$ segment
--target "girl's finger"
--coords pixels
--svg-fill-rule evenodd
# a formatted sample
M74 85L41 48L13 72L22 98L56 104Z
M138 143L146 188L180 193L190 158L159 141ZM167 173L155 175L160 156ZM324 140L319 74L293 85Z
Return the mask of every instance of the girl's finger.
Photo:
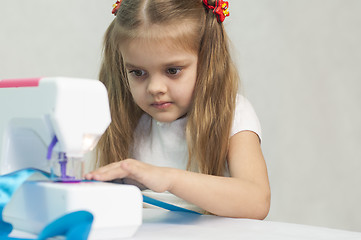
M112 169L116 169L120 167L120 162L116 162L109 164L98 169L92 172L100 173L98 174L104 173Z
M121 165L118 161L117 163L113 163L100 168L85 175L85 178L89 180L107 181L112 180L116 178L122 178L127 176L129 174L121 168Z
M93 174L94 180L103 181L109 181L118 178L123 178L128 176L129 174L120 167L116 167L118 168L111 168L106 171L100 172L96 172Z

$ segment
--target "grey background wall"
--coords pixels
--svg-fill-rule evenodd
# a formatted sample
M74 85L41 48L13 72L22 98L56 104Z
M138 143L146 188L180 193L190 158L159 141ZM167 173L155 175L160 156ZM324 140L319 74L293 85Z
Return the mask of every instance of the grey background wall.
M242 77L242 92L252 101L263 127L263 150L268 166L272 192L272 206L267 220L289 222L361 231L361 66L361 14L361 0L229 0L231 16L224 22L233 43L233 53ZM108 0L99 1L93 0L36 0L19 2L10 0L0 0L0 79L9 78L47 76L68 76L90 78L97 78L100 60L102 37L107 26L113 18L110 12L114 1Z

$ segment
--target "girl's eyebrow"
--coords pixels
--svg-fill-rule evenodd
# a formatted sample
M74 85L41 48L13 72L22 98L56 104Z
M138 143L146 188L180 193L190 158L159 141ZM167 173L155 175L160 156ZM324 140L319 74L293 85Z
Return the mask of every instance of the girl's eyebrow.
M188 61L184 60L179 60L181 61L177 61L166 63L165 66L186 66L190 64Z
M185 60L181 59L183 60L170 61L172 62L164 63L164 65L162 66L166 67L181 66L185 66L185 67L191 64L190 61ZM130 68L130 69L134 68L139 69L144 69L144 67L140 66L132 65L134 64L128 63L126 61L125 66L126 68Z
M128 68L142 68L137 66L136 66L129 63L125 63L125 67Z

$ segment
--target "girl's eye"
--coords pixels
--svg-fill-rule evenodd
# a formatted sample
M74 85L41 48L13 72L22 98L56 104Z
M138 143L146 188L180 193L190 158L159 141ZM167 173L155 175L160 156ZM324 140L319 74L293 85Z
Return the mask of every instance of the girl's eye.
M129 73L130 74L134 75L136 77L141 77L147 74L146 73L146 72L142 70L130 70Z
M172 68L168 68L167 70L167 73L171 75L176 75L180 73L181 71L181 69L179 68L174 68L176 67Z

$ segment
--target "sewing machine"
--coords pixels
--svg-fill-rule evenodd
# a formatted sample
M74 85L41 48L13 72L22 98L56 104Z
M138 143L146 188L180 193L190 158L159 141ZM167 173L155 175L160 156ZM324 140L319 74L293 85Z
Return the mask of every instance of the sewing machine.
M3 215L4 220L13 224L14 228L36 234L40 232L44 226L64 214L79 210L86 210L94 214L94 220L90 234L88 239L112 239L132 236L141 224L142 218L142 196L139 189L135 186L98 182L81 182L84 171L84 155L93 149L111 121L107 92L104 86L101 82L94 80L57 77L55 78L43 78L8 80L0 80L0 176L24 168L37 168L50 173L50 180L38 176L36 181L26 181L15 194L4 210Z

